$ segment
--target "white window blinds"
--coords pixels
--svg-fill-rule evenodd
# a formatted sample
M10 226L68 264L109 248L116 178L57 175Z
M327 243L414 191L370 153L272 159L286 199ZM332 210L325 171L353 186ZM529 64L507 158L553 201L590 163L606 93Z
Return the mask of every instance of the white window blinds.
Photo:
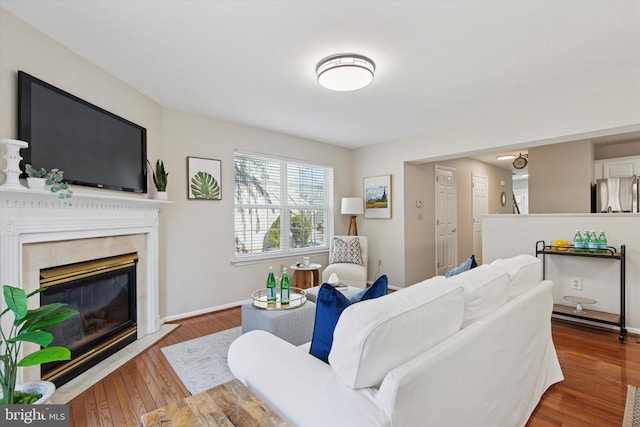
M235 207L234 211L235 245L236 258L243 258L283 255L328 247L329 236L333 233L333 168L329 166L257 154L236 151L234 155L235 179Z

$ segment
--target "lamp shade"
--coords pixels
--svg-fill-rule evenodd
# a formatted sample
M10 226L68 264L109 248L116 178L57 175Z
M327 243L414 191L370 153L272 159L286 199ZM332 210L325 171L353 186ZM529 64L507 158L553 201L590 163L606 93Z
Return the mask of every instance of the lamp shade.
M341 214L355 215L364 214L363 203L363 198L342 198L341 207Z

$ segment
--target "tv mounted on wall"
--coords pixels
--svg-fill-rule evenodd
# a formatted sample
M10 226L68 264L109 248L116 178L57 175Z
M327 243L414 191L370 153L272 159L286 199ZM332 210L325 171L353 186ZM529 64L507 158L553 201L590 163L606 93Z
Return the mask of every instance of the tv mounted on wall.
M19 70L18 75L18 138L29 143L29 147L23 151L24 164L29 163L35 168L57 168L64 171L65 180L71 184L142 193L147 193L146 136L146 129Z

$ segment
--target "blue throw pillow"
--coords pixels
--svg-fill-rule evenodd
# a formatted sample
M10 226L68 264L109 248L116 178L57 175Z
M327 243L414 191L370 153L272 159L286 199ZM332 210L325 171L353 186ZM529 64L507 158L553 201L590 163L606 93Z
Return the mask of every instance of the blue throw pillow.
M464 272L469 270L478 266L478 265L473 254L468 258L457 266L445 273L445 277L448 278Z
M315 321L311 344L310 353L324 362L328 363L328 358L333 342L333 333L341 314L346 308L352 304L363 300L375 298L385 295L387 292L388 283L387 276L383 275L370 287L360 292L349 299L344 296L341 291L328 284L322 284L318 293L316 301L316 306Z

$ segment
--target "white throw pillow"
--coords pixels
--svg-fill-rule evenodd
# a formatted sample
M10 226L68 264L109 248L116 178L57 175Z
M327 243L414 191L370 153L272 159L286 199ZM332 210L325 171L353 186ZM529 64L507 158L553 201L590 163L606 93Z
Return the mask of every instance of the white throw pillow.
M335 374L353 389L379 386L387 373L454 334L460 329L464 311L464 298L462 288L453 286L448 278L436 277L372 300L363 301L348 307L342 312L334 331L332 348L329 357L329 362Z
M448 280L464 288L465 308L465 312L462 327L465 327L507 302L509 277L507 273L497 268L487 265L480 265L480 266L450 278Z
M360 243L358 237L352 238L348 242L334 236L333 245L333 250L331 254L330 264L339 263L351 263L360 265L364 265L362 260Z
M524 254L506 259L498 259L491 263L490 265L500 269L508 273L509 277L509 298L512 298L525 292L533 287L542 281L542 263L540 259L534 256Z

